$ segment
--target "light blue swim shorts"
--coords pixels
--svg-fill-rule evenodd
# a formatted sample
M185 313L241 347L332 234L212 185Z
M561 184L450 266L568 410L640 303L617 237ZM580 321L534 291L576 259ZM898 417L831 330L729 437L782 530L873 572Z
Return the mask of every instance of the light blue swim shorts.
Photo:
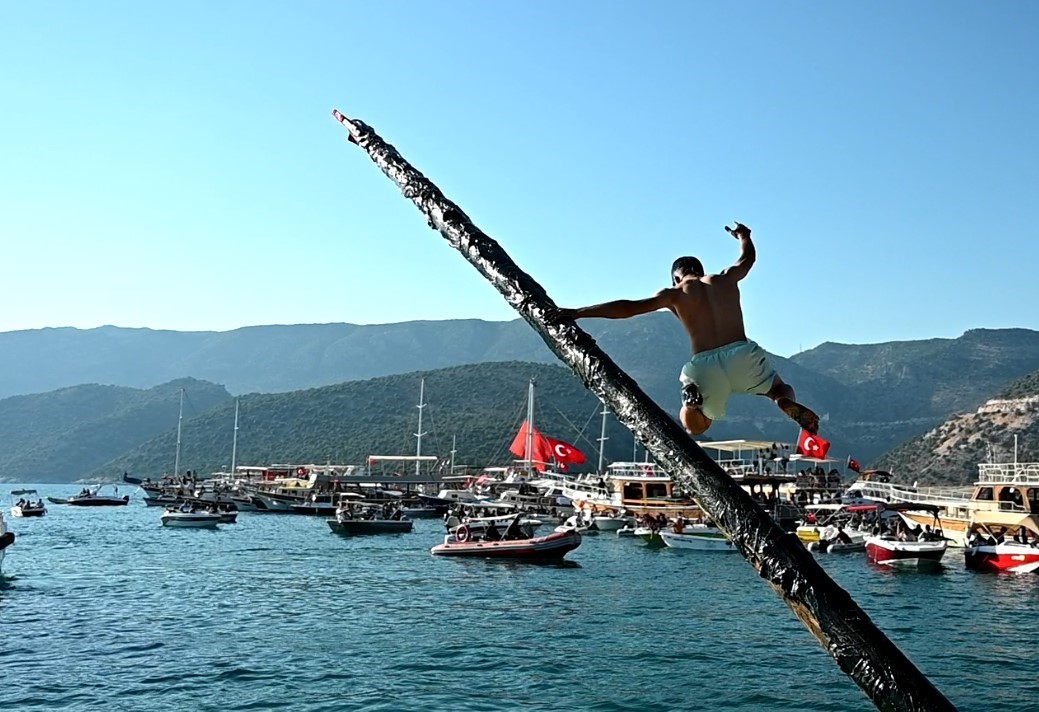
M702 411L709 419L719 420L724 418L728 399L732 393L765 395L771 388L776 373L769 362L765 352L755 341L738 341L719 348L696 354L682 369L679 379L684 386L694 382L703 397Z

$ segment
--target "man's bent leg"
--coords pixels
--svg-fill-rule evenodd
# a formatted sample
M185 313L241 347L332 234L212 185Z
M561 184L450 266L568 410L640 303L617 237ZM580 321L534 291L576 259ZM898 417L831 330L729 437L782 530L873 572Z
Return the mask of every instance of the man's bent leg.
M699 407L695 406L684 405L680 412L680 419L682 424L688 432L694 435L699 435L707 431L711 425L713 421L705 415Z
M776 375L773 380L772 386L766 395L776 402L777 406L789 417L810 434L818 434L819 418L813 411L795 401L795 393L793 388Z

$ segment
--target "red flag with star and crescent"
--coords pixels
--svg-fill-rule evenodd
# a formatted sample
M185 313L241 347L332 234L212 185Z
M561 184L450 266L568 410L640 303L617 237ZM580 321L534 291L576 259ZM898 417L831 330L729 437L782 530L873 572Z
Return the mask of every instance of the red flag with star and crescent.
M571 464L582 464L586 462L586 458L584 454L572 445L564 441L545 436L550 447L554 458L562 470L566 471Z
M535 428L532 428L532 451L529 456L537 470L542 471L546 470L546 464L554 460L559 464L561 470L565 471L570 464L583 464L586 460L585 455L571 444L545 436ZM518 457L527 457L526 448L526 443L528 435L528 424L525 420L510 447L510 452Z
M806 457L820 459L824 459L830 447L830 443L820 436L811 434L802 429L798 442L797 448L798 452Z

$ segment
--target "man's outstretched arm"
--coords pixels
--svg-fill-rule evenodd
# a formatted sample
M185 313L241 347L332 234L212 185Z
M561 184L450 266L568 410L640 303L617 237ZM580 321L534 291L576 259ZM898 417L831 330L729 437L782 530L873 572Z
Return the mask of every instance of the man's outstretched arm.
M652 297L639 300L617 300L601 304L574 309L559 309L560 316L576 319L585 318L599 318L620 319L627 318L669 307L673 304L678 291L672 287L662 290Z
M740 223L736 223L735 228L725 227L726 231L739 241L741 248L740 255L735 264L725 270L721 274L734 278L737 282L747 276L756 259L756 250L751 238L751 229Z

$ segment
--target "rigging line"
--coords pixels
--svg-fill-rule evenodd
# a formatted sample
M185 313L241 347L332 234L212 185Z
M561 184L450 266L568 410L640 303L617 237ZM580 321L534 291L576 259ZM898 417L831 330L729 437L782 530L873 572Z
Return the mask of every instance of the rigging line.
M492 464L504 456L504 452L509 452L511 453L509 449L515 436L506 434L506 438L498 438L498 444L488 464ZM520 423L525 420L526 402L515 407L511 425L510 432L514 433L518 432Z
M584 435L584 429L586 429L588 424L595 415L595 411L588 420L582 430L578 430L576 425L571 422L565 413L556 408L556 410L563 419L577 431L577 441L583 440L587 443L598 453L598 447ZM596 407L596 412L598 412L599 406Z

